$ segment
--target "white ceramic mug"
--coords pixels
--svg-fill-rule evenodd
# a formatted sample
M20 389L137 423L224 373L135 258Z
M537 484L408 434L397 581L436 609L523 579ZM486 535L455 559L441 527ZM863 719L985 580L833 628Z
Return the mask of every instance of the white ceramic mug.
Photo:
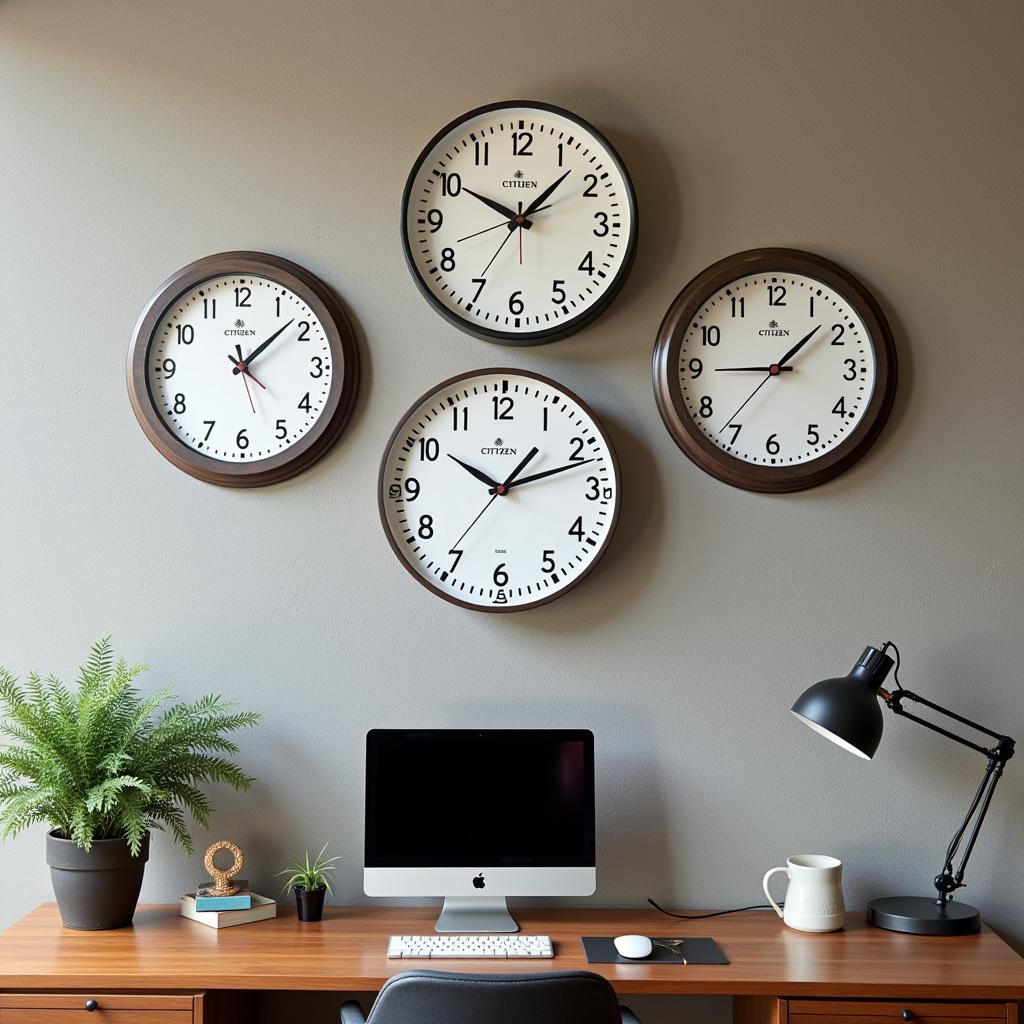
M788 858L786 867L776 867L766 873L763 880L763 889L770 903L788 927L804 931L825 932L842 929L845 922L845 908L842 891L842 863L838 859L823 855L795 855ZM769 879L777 872L785 872L790 880L784 901L784 910L775 901L768 890Z

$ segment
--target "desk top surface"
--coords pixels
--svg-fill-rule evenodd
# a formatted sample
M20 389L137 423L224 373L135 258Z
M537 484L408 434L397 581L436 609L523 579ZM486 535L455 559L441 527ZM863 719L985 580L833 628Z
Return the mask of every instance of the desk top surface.
M300 924L289 907L273 920L219 930L180 917L177 905L140 905L131 928L102 932L77 932L62 928L55 904L44 904L0 935L0 988L116 988L150 990L208 989L375 991L393 974L419 967L482 973L592 970L606 977L620 993L703 994L955 999L1024 999L1024 960L987 927L978 935L947 938L903 935L867 926L862 914L849 914L844 931L811 935L787 929L772 911L754 911L701 921L673 921L653 911L592 909L512 909L524 934L550 934L556 953L554 959L533 961L455 960L387 960L386 945L389 934L431 934L438 909L422 907L329 907L322 923ZM587 965L579 936L627 934L715 937L731 963L724 966L629 964Z

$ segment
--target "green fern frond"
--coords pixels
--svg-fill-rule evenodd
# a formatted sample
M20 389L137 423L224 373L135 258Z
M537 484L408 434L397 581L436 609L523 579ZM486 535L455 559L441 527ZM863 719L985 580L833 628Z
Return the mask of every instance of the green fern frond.
M147 667L115 659L109 636L95 643L79 673L76 693L55 677L31 673L22 684L7 670L0 667L0 733L15 742L0 746L0 835L11 836L36 823L45 822L86 850L97 839L124 838L136 854L150 829L167 829L189 853L193 848L185 814L206 828L214 809L200 786L215 781L244 791L254 780L224 755L238 753L238 746L226 735L259 723L259 714L232 711L235 706L215 694L164 708L175 695L167 688L144 698L134 682Z

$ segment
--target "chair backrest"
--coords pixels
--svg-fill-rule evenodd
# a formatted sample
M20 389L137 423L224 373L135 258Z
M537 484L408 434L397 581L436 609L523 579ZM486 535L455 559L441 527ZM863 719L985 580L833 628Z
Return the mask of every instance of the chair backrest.
M620 1024L621 1018L617 998L611 985L601 976L587 972L504 975L461 974L427 971L413 971L394 976L381 988L366 1024Z

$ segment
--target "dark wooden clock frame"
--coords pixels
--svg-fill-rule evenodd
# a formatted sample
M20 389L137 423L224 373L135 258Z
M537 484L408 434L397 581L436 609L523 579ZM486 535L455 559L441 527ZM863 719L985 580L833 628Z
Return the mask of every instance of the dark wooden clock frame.
M656 402L669 433L686 456L708 474L732 486L756 492L785 493L817 486L844 472L866 453L883 429L893 405L897 381L897 358L891 330L877 302L863 283L846 270L822 256L788 248L761 248L734 254L705 269L685 286L671 305L659 329L653 360L653 380ZM684 404L679 378L679 356L683 338L695 316L713 294L740 278L774 271L809 276L841 295L854 308L864 324L874 351L876 366L875 384L867 409L851 435L821 457L802 465L775 467L747 463L718 448L696 425Z
M256 487L280 482L308 468L325 454L341 434L353 410L359 378L358 352L351 325L338 300L324 282L302 267L284 258L259 252L239 251L209 255L184 267L163 283L145 308L136 325L130 347L127 366L128 391L134 413L147 437L158 451L176 467L204 482L231 487ZM312 428L292 446L270 457L244 464L227 463L212 458L187 446L169 430L154 406L147 373L147 356L154 332L170 307L181 295L207 280L234 274L271 280L300 296L320 321L332 355L332 383L325 408Z
M377 481L378 509L383 530L394 553L407 572L431 593L454 605L474 611L505 613L523 611L544 605L565 595L590 574L606 553L616 529L621 502L621 473L614 447L600 420L587 403L570 390L552 379L531 371L506 367L490 367L470 371L448 378L422 394L404 413L389 437L381 459ZM530 603L503 607L470 603L462 600L435 586L417 571L407 559L403 547L393 535L387 516L387 500L384 496L389 454L413 413L430 397L464 380L481 376L502 374L536 380L571 399L590 418L607 449L616 481L615 498L606 535L586 567L574 580L555 592Z
M567 337L585 327L606 309L623 285L631 268L635 254L639 232L639 216L635 190L627 170L617 151L602 133L578 115L558 106L531 100L507 100L480 106L457 117L436 133L419 154L406 181L401 204L401 237L406 263L419 290L441 316L463 332L481 339L508 346L525 347L548 343ZM631 229L620 266L601 297L587 309L565 323L554 327L532 332L505 332L476 324L459 316L438 298L422 278L413 256L407 230L407 216L413 186L417 175L424 161L439 141L461 124L483 114L511 107L528 108L559 115L578 125L580 129L591 134L604 147L623 180L630 217Z

